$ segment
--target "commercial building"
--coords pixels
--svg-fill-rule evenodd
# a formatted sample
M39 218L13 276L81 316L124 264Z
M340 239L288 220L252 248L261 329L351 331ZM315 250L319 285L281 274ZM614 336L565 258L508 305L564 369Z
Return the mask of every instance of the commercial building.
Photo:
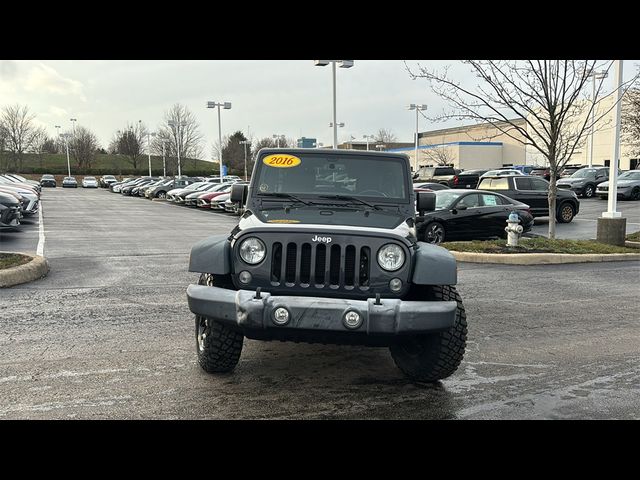
M302 137L298 139L297 140L297 147L300 148L316 148L317 144L317 139L315 138L310 138Z

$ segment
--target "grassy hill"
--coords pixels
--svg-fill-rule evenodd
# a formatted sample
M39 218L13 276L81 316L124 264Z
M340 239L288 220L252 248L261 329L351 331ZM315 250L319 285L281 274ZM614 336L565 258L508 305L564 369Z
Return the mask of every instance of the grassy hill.
M148 175L148 157L144 156L138 159L137 169L133 168L129 158L123 155L97 154L90 169L79 169L73 158L70 159L72 175L103 175L107 174L120 175ZM66 154L44 154L40 155L30 154L24 154L23 168L18 171L12 167L7 169L7 155L0 155L0 171L10 170L23 174L44 174L65 175L67 171L67 159ZM194 159L182 159L182 173L186 175L207 175L218 174L218 164ZM163 157L151 156L152 175L163 175ZM171 163L167 157L167 175L178 174L170 170L170 166L175 162L175 158Z

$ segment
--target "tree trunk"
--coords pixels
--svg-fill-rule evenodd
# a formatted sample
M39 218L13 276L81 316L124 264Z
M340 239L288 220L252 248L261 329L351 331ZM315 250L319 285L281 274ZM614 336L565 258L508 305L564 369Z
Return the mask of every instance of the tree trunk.
M550 168L550 183L548 195L549 213L549 220L548 233L549 239L555 239L556 221L556 200L557 194L556 177L556 173L555 168Z

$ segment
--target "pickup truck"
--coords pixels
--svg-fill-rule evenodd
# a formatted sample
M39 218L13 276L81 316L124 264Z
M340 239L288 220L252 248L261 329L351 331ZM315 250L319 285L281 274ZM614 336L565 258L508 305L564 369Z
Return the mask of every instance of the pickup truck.
M414 182L433 182L453 187L453 181L456 174L460 173L460 170L445 166L431 167L423 167L425 166L419 168L417 172L413 176Z

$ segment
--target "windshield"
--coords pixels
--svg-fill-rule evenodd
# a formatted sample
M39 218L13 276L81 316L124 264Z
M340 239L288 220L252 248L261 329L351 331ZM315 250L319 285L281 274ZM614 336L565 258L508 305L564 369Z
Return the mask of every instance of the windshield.
M95 177L86 177L83 179L90 181L95 181Z
M628 171L619 175L618 179L633 180L640 180L640 171Z
M409 189L406 184L408 179L405 164L400 158L366 156L306 154L291 155L285 153L268 155L260 159L258 174L253 183L256 194L265 196L282 193L304 196L337 195L370 198L380 201L408 201ZM290 163L281 165L277 163L282 161Z
M464 190L459 192L452 191L448 190L441 190L436 192L436 210L444 209L448 209L460 196L466 193Z
M595 169L591 169L585 168L587 169L581 169L577 171L570 176L573 178L584 178L586 177L595 175L596 170Z

